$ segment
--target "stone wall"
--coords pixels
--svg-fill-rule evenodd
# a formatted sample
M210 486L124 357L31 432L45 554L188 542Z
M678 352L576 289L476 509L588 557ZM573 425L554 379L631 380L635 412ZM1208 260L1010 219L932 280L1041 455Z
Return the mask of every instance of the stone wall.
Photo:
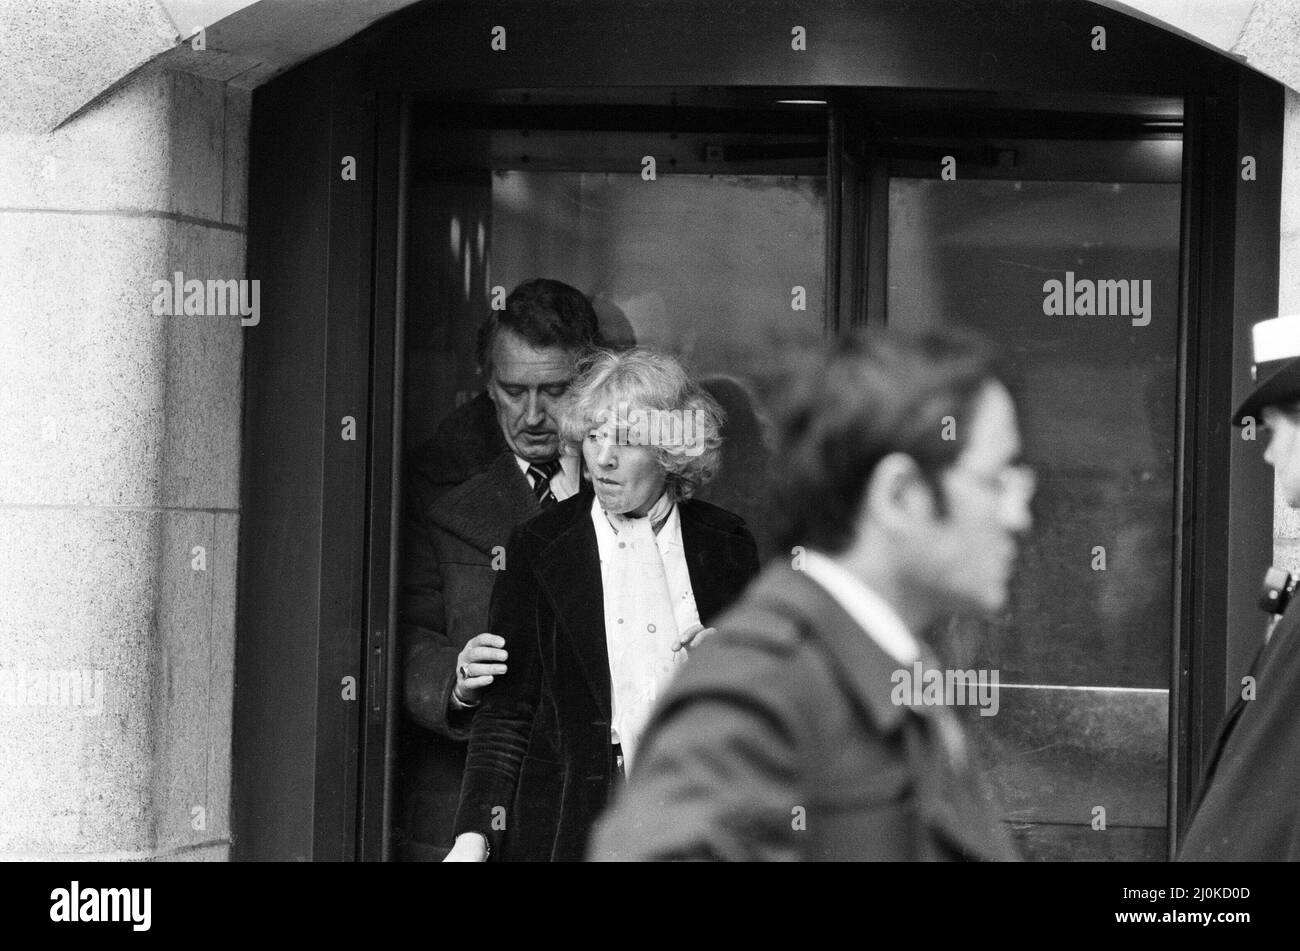
M35 97L33 108L0 116L0 492L0 832L0 858L226 858L229 843L230 749L239 487L242 333L238 316L156 316L153 282L174 277L240 279L244 277L249 94L212 79L146 69L65 125L49 129L80 103ZM0 15L11 50L15 26L31 34L20 42L44 50L41 67L53 82L75 85L86 68L127 71L174 38L151 3L10 4Z

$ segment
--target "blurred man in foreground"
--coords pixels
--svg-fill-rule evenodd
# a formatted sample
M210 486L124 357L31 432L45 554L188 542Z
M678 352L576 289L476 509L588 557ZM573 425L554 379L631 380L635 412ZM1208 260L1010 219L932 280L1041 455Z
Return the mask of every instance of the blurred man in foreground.
M918 634L947 613L994 613L1005 604L1019 534L1029 527L1033 474L1018 463L1020 444L1014 404L977 342L934 330L912 338L887 333L842 341L794 399L781 428L776 467L781 473L778 534L793 563L773 562L718 624L662 700L643 738L642 753L622 796L594 834L589 854L595 859L858 860L1014 859L1005 830L990 814L948 695L920 694L909 681L916 672L943 671Z

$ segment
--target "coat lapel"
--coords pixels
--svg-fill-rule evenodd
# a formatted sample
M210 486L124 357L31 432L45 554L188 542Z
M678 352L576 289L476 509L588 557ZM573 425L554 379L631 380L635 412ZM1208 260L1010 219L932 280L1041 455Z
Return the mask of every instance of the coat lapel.
M1222 755L1242 716L1252 701L1247 700L1239 693L1220 723L1212 750L1189 815L1194 818L1217 773ZM1280 653L1279 648L1283 639L1300 636L1300 600L1290 605L1284 616L1280 618L1266 642L1261 645L1248 669L1249 675L1255 678L1257 687L1262 687L1271 674L1269 661Z
M591 518L591 493L581 493L587 502L579 507L572 521L538 553L536 572L554 609L557 622L565 631L603 715L611 715L610 672L598 546ZM703 622L716 617L748 580L744 575L743 538L708 526L689 502L679 504L682 541L698 613Z
M557 625L564 630L603 716L611 716L611 693L609 660L606 639L602 580L596 536L591 520L591 493L584 491L579 494L573 519L539 551L534 570L552 606Z
M875 643L822 586L801 573L784 567L772 573L763 588L772 597L799 605L816 637L832 659L832 666L865 716L887 735L902 729L904 745L915 783L919 809L929 827L963 854L975 858L998 859L1012 857L1009 844L1000 840L989 826L990 819L979 800L980 788L975 772L952 758L953 751L946 748L944 733L956 726L952 711L894 703L895 674L902 666ZM923 646L921 661L924 669L941 669L938 659ZM939 721L946 717L954 725L946 727Z
M697 508L688 500L678 504L682 538L693 595L701 622L707 625L721 613L748 582L745 552L746 541L743 536L713 528L701 519Z
M833 668L862 712L882 733L891 734L901 727L907 708L892 703L893 675L900 665L875 643L821 585L801 572L783 566L766 574L762 586L766 596L795 605L804 616L809 627L831 658Z
M430 511L430 518L434 524L460 538L485 554L490 555L495 546L505 546L514 527L540 511L527 479L520 469L512 452L506 450L498 455L484 471L448 491L435 502Z

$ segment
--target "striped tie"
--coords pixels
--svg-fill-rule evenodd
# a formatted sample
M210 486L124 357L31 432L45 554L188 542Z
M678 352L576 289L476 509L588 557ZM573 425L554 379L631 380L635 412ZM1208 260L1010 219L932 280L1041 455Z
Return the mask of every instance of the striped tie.
M533 485L533 493L541 509L547 509L558 501L551 490L550 481L562 468L561 464L557 459L547 462L534 465L530 464L527 471Z

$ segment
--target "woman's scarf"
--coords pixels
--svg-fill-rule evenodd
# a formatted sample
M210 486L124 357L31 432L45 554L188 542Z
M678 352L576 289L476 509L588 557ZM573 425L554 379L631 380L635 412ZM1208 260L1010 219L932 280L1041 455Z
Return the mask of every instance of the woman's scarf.
M685 651L673 652L671 648L679 633L662 556L656 541L656 531L668 519L674 504L665 491L644 518L604 513L618 536L611 553L605 597L607 636L611 672L613 728L616 732L629 773L634 762L638 743L654 704L671 677L678 658L685 660Z

